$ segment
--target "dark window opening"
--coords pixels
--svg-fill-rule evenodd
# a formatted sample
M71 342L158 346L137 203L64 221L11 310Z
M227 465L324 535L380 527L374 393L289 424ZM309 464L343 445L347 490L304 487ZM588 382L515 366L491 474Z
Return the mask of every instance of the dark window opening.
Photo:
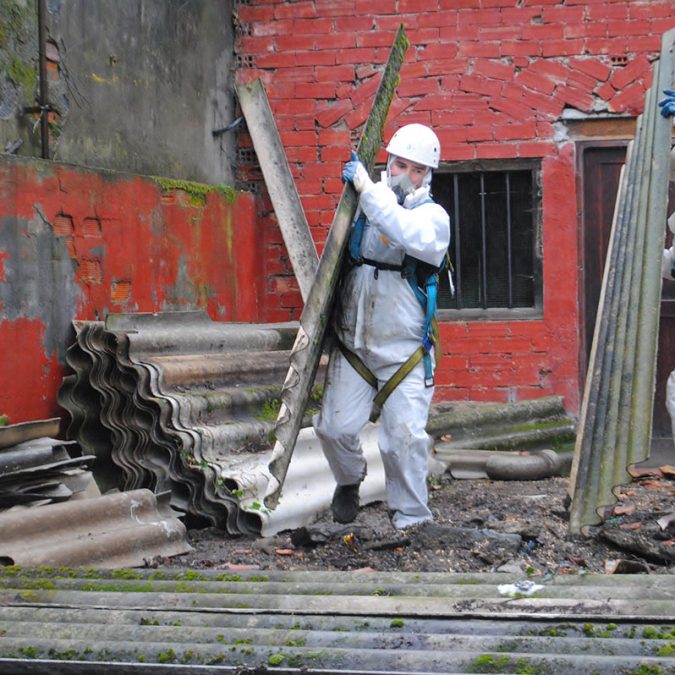
M446 209L451 219L451 234L450 257L453 267L454 296L451 291L447 275L442 275L439 292L439 309L462 310L508 310L533 309L539 307L541 292L538 235L539 190L535 167L501 170L468 170L453 172L440 170L434 173L432 188L434 199Z

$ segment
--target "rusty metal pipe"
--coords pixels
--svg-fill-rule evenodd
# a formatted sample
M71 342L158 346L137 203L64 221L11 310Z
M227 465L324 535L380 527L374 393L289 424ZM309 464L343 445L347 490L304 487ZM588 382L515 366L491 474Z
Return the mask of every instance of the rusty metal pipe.
M39 103L41 138L41 155L43 159L49 159L49 120L48 115L50 108L48 100L48 90L46 66L46 27L45 23L46 11L46 0L37 0L38 37L39 83Z
M546 449L539 452L526 455L518 454L505 454L495 455L487 459L485 469L488 477L493 480L540 480L559 474L564 459L552 450Z

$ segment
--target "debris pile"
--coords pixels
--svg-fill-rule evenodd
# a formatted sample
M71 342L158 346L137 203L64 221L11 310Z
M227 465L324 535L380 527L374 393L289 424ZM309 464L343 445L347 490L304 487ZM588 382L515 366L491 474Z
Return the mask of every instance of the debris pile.
M0 426L0 511L17 506L35 506L64 501L86 490L92 482L91 465L96 457L90 455L82 456L75 442L57 440L51 436L58 436L60 418Z

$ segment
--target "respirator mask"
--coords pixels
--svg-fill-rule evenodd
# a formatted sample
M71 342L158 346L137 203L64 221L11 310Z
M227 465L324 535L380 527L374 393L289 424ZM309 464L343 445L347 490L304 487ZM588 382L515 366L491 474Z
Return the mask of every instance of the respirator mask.
M407 173L402 173L395 176L389 176L389 186L396 196L398 203L403 204L407 196L413 193L416 189Z
M396 156L392 155L389 155L386 168L386 178L388 187L393 191L396 196L398 203L402 205L404 202L406 197L414 192L415 188L409 176L405 173L401 173L397 175L392 175L391 169L392 163L396 160Z
M403 173L393 176L391 172L391 165L396 160L396 156L390 155L387 162L386 173L387 186L393 191L399 204L403 205L407 196L415 193L418 188L415 187L411 179L407 173ZM428 187L431 182L431 170L428 170L422 182L421 187Z

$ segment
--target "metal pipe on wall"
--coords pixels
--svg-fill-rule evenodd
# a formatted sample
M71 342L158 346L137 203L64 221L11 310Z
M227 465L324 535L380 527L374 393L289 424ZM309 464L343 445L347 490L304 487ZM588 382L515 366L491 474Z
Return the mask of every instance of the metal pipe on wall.
M46 67L46 28L45 24L46 10L46 0L37 0L38 38L39 82L39 104L41 139L41 155L43 159L49 159L49 119L48 115L50 108L48 100L48 89Z

